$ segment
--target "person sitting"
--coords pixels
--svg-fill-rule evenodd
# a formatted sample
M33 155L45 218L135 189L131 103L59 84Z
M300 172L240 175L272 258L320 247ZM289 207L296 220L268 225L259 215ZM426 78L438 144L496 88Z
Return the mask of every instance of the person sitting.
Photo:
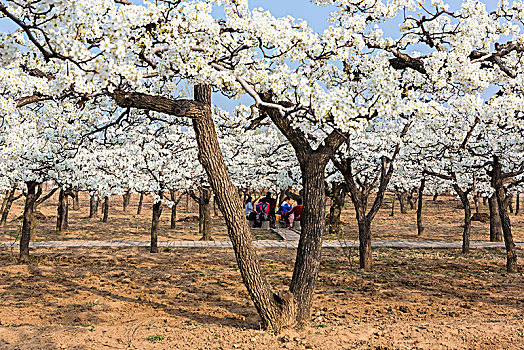
M281 214L282 218L282 219L286 225L286 228L290 226L289 220L289 216L291 213L293 208L290 202L291 201L290 197L285 197L285 198L279 209L279 213Z
M254 209L252 197L249 195L246 201L245 213L247 221L254 221L256 216L256 212Z
M301 198L300 197L297 201L297 205L293 207L293 208L290 215L289 215L288 219L290 226L292 226L294 221L301 221L303 209L303 202Z

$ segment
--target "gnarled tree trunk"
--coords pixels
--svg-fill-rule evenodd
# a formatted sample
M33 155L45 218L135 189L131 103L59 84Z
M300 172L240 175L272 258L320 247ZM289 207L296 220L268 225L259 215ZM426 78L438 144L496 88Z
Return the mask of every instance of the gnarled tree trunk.
M107 196L104 197L103 208L103 217L102 222L106 223L108 219L109 209L109 197Z
M56 230L57 232L61 232L68 229L68 206L67 191L63 189L60 189L58 202L57 215L57 219Z
M38 185L35 181L30 181L26 182L27 190L26 194L26 199L24 207L23 219L21 235L20 244L20 250L19 259L22 261L26 261L29 257L29 246L31 235L33 230L34 222L34 210L37 199L37 194L36 189Z
M332 203L328 217L328 229L329 234L334 234L338 235L340 232L340 225L341 221L340 219L342 210L344 206L345 201L346 191L342 183L333 183L331 193L332 199Z
M163 194L161 192L159 193L160 199L159 201L154 203L153 205L152 216L151 235L150 252L153 253L157 253L158 251L158 230L160 219L160 218L162 211L162 203L161 199Z
M199 151L199 159L208 176L211 187L217 197L220 209L224 216L242 278L250 296L261 318L264 327L272 329L279 329L295 324L295 305L292 294L288 292L279 293L275 292L261 271L256 252L253 245L251 233L244 217L243 206L236 187L231 182L220 148L212 117L211 104L211 90L209 86L197 85L194 89L195 102L203 104L203 111L192 119Z
M501 242L504 240L502 230L502 226L500 218L498 205L496 195L494 194L488 198L488 202L490 214L490 242Z
M490 172L492 185L495 191L503 233L506 250L506 259L507 257L506 266L507 272L512 273L518 272L516 247L513 238L511 230L511 224L507 209L509 202L506 197L503 182L506 177L502 172L502 168L498 156L494 155L493 170Z

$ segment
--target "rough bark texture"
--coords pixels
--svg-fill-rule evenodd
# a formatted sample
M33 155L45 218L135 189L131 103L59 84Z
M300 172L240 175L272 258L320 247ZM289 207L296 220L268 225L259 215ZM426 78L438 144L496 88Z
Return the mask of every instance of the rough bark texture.
M74 194L73 201L73 207L72 209L76 211L76 210L80 210L80 204L79 197L80 191L74 191L73 194Z
M181 199L179 198L177 202L176 197L176 192L174 189L170 189L170 198L173 203L172 208L171 206L170 226L171 229L175 229L176 228L177 210L178 201Z
M423 178L419 187L418 193L417 214L417 232L419 236L422 235L424 231L423 222L422 212L423 208L423 196L425 185L426 180L427 179Z
M331 192L330 194L332 198L332 203L329 214L328 219L328 226L329 234L334 234L338 235L340 232L340 227L341 221L340 219L342 210L345 202L346 192L343 184L339 183L333 183Z
M144 194L142 193L140 193L138 206L137 211L137 215L140 215L142 210L143 204Z
M488 198L489 209L490 213L490 242L502 242L504 239L502 231L502 226L500 218L497 199L495 194Z
M493 168L490 173L492 182L492 186L495 190L495 191L503 233L506 250L506 255L507 259L506 264L507 273L514 273L518 272L517 257L516 249L511 230L511 224L507 209L509 202L506 198L504 187L504 179L506 178L502 172L502 168L498 156L494 156Z
M123 211L126 212L130 202L131 198L131 191L129 190L128 189L122 197L123 203Z
M463 191L459 186L455 184L453 186L461 201L464 208L464 221L463 236L462 253L467 254L470 249L470 243L471 221L471 205L468 198L469 191Z
M151 235L150 252L153 253L157 253L158 251L158 230L160 219L160 218L162 211L162 203L160 199L159 201L153 204L152 219L151 231ZM162 198L162 193L159 193L160 197Z
M104 198L103 207L103 217L102 222L107 222L108 218L109 210L109 199L106 195Z
M20 198L21 195L17 196L15 196L16 188L14 188L9 191L5 199L4 198L3 208L1 214L0 223L0 227L6 225L8 217L11 207L13 203L16 199Z
M400 192L397 192L397 197L399 201L400 206L400 210L401 214L406 214L407 212L406 201L407 203L407 193L404 191Z
M98 201L94 195L91 195L90 198L90 205L89 218L94 218L98 216Z
M295 304L293 300L293 295L288 292L276 293L261 271L257 255L252 242L252 237L243 213L243 206L236 187L231 182L220 148L212 117L211 104L211 91L208 86L198 85L194 88L195 101L205 104L206 108L192 119L199 151L199 159L208 176L210 184L218 200L220 209L224 216L239 268L243 281L254 304L261 318L263 326L272 329L281 329L295 323Z
M20 244L20 250L19 259L22 261L26 261L29 257L29 245L34 222L34 211L35 205L37 198L36 189L38 185L35 181L26 182L27 190L26 195L26 199L24 207L23 219L21 235Z
M61 232L68 229L68 212L69 208L67 196L67 192L63 189L60 189L58 202L57 213L57 219L56 230L57 232Z
M371 235L371 224L364 214L359 221L358 219L359 241L359 265L361 269L368 270L372 270L372 258Z
M520 193L517 193L516 196L516 200L515 215L518 215L520 212Z
M211 233L212 224L211 217L211 190L208 188L202 188L201 191L199 203L199 209L200 213L199 220L200 234L201 236L200 241L209 241L213 240Z
M392 198L391 210L390 215L392 217L394 216L395 202L395 197L396 199L395 193L393 193Z

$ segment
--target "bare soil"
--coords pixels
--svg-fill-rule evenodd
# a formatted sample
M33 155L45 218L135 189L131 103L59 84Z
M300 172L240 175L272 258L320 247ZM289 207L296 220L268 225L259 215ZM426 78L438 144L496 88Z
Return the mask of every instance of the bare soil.
M35 249L30 264L18 264L16 251L0 247L0 349L353 349L524 349L524 273L506 274L504 249L475 249L465 257L457 250L374 249L374 271L365 272L358 269L358 250L324 249L319 281L315 296L313 317L310 323L300 330L287 329L277 334L261 330L258 317L243 285L231 249L167 249L153 256L144 249ZM71 229L61 235L54 232L56 205L54 198L39 209L50 219L40 222L37 235L38 240L95 239L149 239L150 199L141 216L136 216L136 194L128 213L121 212L121 201L114 200L110 209L110 221L105 224L96 219L87 219L87 198L83 198L81 211L70 211ZM459 240L461 213L457 201L450 197L436 203L426 202L426 239ZM264 270L275 288L285 288L290 282L296 250L291 249L259 250ZM387 206L380 212L374 227L374 239L416 239L414 212L390 217ZM162 239L198 239L198 222L180 222L176 230L169 230L169 210L164 208ZM19 223L11 220L21 213L21 201L15 206L8 226L2 230L1 240L14 239ZM348 237L355 235L353 214L348 206L343 213ZM214 239L227 239L225 229L219 217L215 217ZM489 224L475 223L479 231L472 239L484 241L489 233ZM522 241L521 217L512 215L516 240ZM179 217L195 216L196 205L185 214L183 205ZM274 239L270 233L260 231L258 239Z

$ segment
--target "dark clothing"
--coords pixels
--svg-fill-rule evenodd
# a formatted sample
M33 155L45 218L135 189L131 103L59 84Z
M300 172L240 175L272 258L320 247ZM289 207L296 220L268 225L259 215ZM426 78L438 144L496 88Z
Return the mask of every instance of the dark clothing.
M302 205L298 205L294 207L293 208L291 212L294 213L294 221L301 221L302 216L303 206Z

